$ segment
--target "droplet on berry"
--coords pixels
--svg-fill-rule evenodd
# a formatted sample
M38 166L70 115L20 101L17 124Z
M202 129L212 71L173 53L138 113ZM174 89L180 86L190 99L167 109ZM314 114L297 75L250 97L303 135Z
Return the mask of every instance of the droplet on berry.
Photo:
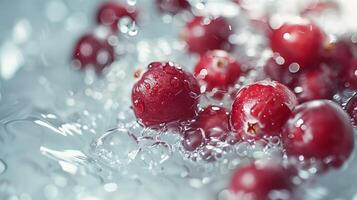
M354 140L353 131L349 116L336 104L331 101L325 100L316 100L304 103L296 107L283 129L283 142L288 156L297 157L301 156L306 160L313 159L317 161L322 168L334 167L336 168L341 166L350 156L354 147Z
M110 45L106 39L99 38L92 34L86 34L79 39L74 48L72 57L76 66L82 69L89 67L93 67L97 73L100 73L103 69L111 64L114 60L114 48Z
M227 90L228 87L233 85L242 74L242 71L240 65L230 54L225 51L221 50L216 50L212 51L209 51L200 57L200 59L196 65L194 70L194 74L198 80L203 80L206 84L206 91L210 91L214 88L218 88L220 89Z
M132 90L132 99L134 112L139 121L145 126L154 127L164 123L175 122L181 120L185 120L194 117L196 114L199 94L199 87L197 82L193 75L186 72L176 64L169 62L154 62L149 65L147 70L135 84Z
M227 50L231 49L231 46L228 40L229 37L232 32L231 26L224 18L220 17L212 19L203 17L195 17L185 25L186 26L181 33L181 36L188 46L188 50L191 52L202 54L210 50L220 49Z
M232 126L238 137L240 137L244 140L254 140L263 138L267 136L275 136L280 134L281 128L289 117L293 109L297 104L296 96L285 86L277 82L263 81L251 84L244 87L239 91L232 106L231 121Z

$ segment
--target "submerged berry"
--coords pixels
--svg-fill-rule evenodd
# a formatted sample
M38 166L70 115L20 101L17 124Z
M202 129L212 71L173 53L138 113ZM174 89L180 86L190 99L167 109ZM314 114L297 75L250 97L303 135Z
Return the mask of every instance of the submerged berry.
M357 126L357 93L352 97L351 97L346 105L346 111L349 115L351 117L352 123L353 124L356 126Z

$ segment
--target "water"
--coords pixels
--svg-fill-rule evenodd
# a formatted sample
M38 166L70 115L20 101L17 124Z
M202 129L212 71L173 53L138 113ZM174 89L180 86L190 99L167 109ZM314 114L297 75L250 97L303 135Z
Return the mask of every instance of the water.
M130 92L134 82L133 73L139 69L144 69L148 63L154 60L170 60L178 63L190 71L197 57L183 52L184 45L177 38L184 21L188 17L186 12L174 17L155 14L151 1L127 0L128 5L138 6L142 21L136 24L127 20L119 22L121 34L111 37L110 42L116 45L117 60L102 77L97 77L93 71L78 72L70 67L69 57L75 40L82 34L94 28L94 12L99 1L63 0L39 1L0 1L0 10L3 16L0 20L1 30L0 37L0 199L13 200L79 199L84 200L114 199L125 200L137 199L141 200L186 199L205 200L226 199L227 193L226 186L233 169L252 158L256 159L274 157L281 154L280 141L273 137L267 146L257 144L253 145L243 142L231 146L223 142L189 154L182 149L180 137L177 133L170 131L156 131L143 128L136 122L131 108ZM243 11L231 7L235 5L212 0L210 1L191 1L197 11L217 12L216 6L229 6L232 12L227 12L227 17L231 16L235 26L240 27L229 41L239 45L234 55L247 66L260 66L271 53L266 50L264 37L258 30L248 25L248 18L235 16ZM357 199L356 186L357 175L356 170L357 161L354 156L344 168L313 179L301 187L302 199ZM291 4L287 5L282 1L270 1L253 8L263 13L281 8L277 15L283 15L295 8ZM236 88L232 88L232 92L255 78L256 72L252 71L245 79L240 80ZM346 5L342 4L343 11L342 20L351 17ZM325 23L325 29L338 34L339 30ZM201 106L215 100L208 94ZM225 103L214 102L229 107L231 102L228 97L224 97ZM354 26L349 25L347 20L342 30L352 30ZM334 16L325 15L325 18L338 21ZM206 151L215 161L207 161ZM308 172L302 171L300 177L309 176Z

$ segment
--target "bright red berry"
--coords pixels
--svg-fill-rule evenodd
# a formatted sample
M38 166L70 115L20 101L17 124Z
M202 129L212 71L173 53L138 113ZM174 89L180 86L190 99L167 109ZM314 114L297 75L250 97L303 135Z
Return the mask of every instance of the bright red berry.
M300 105L295 109L283 129L283 142L288 156L302 157L307 160L314 159L324 168L331 167L339 167L348 159L352 152L354 145L354 138L352 126L348 115L336 104L331 101L325 100L314 100Z
M230 86L232 86L242 74L242 71L239 63L230 54L225 51L221 50L215 50L213 51L209 51L200 57L199 61L196 65L194 71L194 75L199 79L203 80L206 84L206 90L210 92L213 88L217 88L225 90Z
M319 99L331 99L334 95L336 88L336 80L333 72L328 66L324 65L318 68L312 69L298 75L296 79L296 83L294 84L293 89L297 96L300 102L302 102Z
M183 10L191 8L190 7L190 3L186 0L156 0L156 4L159 10L165 12L171 13L172 14L176 14Z
M346 112L350 115L352 122L356 127L357 125L357 93L350 99L349 99L348 103L346 105Z
M76 44L73 53L72 57L76 66L82 69L89 67L94 67L97 73L100 73L103 69L111 64L114 60L114 48L108 43L106 39L102 39L97 37L92 34L87 34L82 36Z
M102 4L98 10L97 17L97 23L100 24L110 27L112 31L117 31L118 29L118 21L124 17L128 17L132 20L136 20L137 15L137 11L133 8L126 6L116 2L106 2Z
M281 128L289 117L297 102L296 96L285 86L277 82L261 81L244 87L239 91L233 103L231 117L231 123L238 137L240 137L245 140L258 139L262 138L265 136L279 135Z
M262 200L288 200L293 199L294 193L293 195L294 185L291 181L292 174L291 171L279 165L271 163L260 163L258 164L251 164L238 168L234 173L231 180L230 185L230 190L233 194L233 199L237 199Z
M132 100L134 113L138 119L143 125L151 127L165 123L188 119L195 116L198 102L198 98L200 93L199 86L194 76L186 72L179 66L170 62L155 62L150 64L149 65L147 71L142 75L141 79L136 82L132 90Z
M273 30L270 36L270 45L274 53L279 53L281 57L283 57L287 66L293 63L297 63L300 69L312 68L319 59L319 54L322 49L323 45L324 36L319 27L313 23L307 21L299 23L287 23L283 24L280 28Z
M354 89L357 89L357 59L354 59L350 61L348 65L347 64L343 70L341 77L344 82L344 86Z
M191 21L186 24L186 26L181 33L182 38L186 42L188 46L188 50L191 52L202 54L210 50L218 49L229 50L231 46L228 41L228 39L232 31L231 27L227 21L224 18L220 17L213 19L202 17L194 17Z

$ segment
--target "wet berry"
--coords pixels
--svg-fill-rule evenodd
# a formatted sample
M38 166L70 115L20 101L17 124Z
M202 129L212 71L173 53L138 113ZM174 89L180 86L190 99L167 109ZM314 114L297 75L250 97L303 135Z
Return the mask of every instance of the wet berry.
M285 86L277 82L262 81L260 82L254 83L244 87L239 91L233 103L231 115L231 124L238 137L240 137L245 140L258 139L262 138L265 136L279 135L281 128L289 117L294 107L296 106L297 102L296 96Z
M106 39L102 39L97 37L92 34L88 34L81 37L75 45L72 57L76 66L82 69L89 67L93 67L97 73L100 73L103 69L111 64L114 60L114 50L112 46L108 43Z
M203 80L206 84L206 90L210 92L213 88L217 88L225 90L230 86L232 86L242 74L242 71L239 63L230 55L226 51L220 50L215 50L213 51L209 51L200 57L199 61L196 65L194 71L194 75L199 79Z
M186 72L177 65L170 62L156 62L149 64L149 65L147 70L135 84L132 90L132 100L134 113L138 119L143 125L151 127L158 126L161 124L183 120L191 118L195 116L198 102L199 92L199 87L197 82L193 75Z
M289 66L290 64L297 63L301 69L312 68L316 63L319 59L320 53L322 51L324 36L319 27L316 25L304 19L301 23L286 23L277 29L273 30L270 36L270 45L273 51L274 52L280 54L280 56L284 58L286 65Z
M165 12L167 12L172 14L176 14L183 10L189 9L190 7L190 3L187 1L189 0L156 0L156 4L159 10Z
M204 131L205 139L206 137L209 141L210 138L215 138L224 139L227 135L229 131L229 113L225 108L217 106L209 106L203 110L198 114L196 122L198 127L202 129Z
M213 19L206 18L202 17L194 17L191 21L186 24L186 26L181 33L181 36L188 46L188 50L191 52L202 54L210 50L218 49L229 50L231 46L228 41L228 38L232 32L231 27L227 21L224 18L220 17Z
M294 193L293 195L294 186L291 181L292 173L287 169L277 164L269 163L250 164L239 168L234 172L230 184L230 190L233 194L233 199L237 199L262 200L288 200L293 199Z
M184 148L188 151L194 151L204 143L204 133L202 129L198 128L193 128L195 129L191 129L184 131L182 144Z
M131 19L131 20L135 20L137 16L137 11L133 8L126 6L116 2L105 2L99 7L97 15L97 23L102 25L109 26L113 32L118 30L118 21L124 17L127 17Z
M290 86L295 80L296 75L295 74L290 72L287 66L281 63L279 64L276 59L272 58L270 58L265 64L263 68L264 70L265 77L284 84Z
M349 64L345 66L341 75L341 77L343 81L345 87L348 87L353 89L357 89L357 59L354 59L350 61Z
M354 145L354 139L352 126L348 115L336 104L331 101L325 100L314 100L300 105L295 109L283 129L283 142L288 156L302 158L305 160L315 159L323 168L334 167L339 167L348 159L352 152Z
M357 126L357 93L352 97L351 97L346 105L346 111L349 115L351 117L352 123L353 124L356 126Z

